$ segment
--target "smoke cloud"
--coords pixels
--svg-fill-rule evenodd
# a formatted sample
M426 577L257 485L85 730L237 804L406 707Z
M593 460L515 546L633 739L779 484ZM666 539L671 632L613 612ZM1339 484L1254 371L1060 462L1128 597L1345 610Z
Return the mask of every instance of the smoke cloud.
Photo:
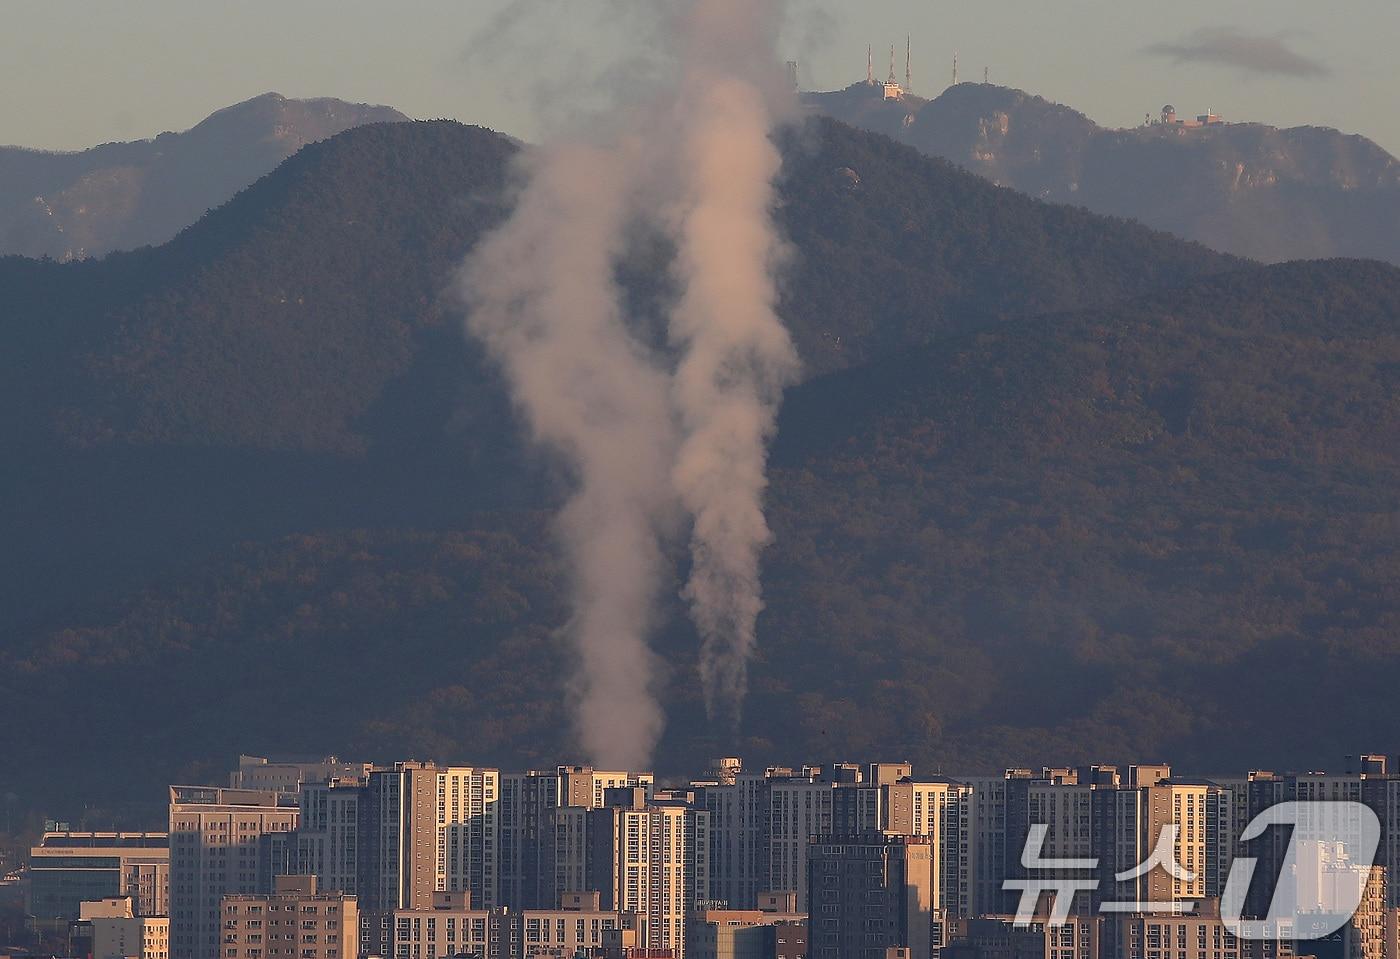
M469 329L498 360L535 439L570 465L577 485L559 517L558 531L572 574L570 633L579 649L578 725L581 742L595 763L623 769L645 766L663 721L655 696L655 660L647 645L665 568L665 546L677 510L691 521L691 574L684 592L703 644L699 661L711 718L737 722L760 609L759 556L770 535L763 513L766 455L782 390L797 375L797 354L775 311L775 276L784 248L771 216L781 159L769 135L794 105L774 53L783 5L779 0L669 0L659 9L660 47L670 68L648 97L594 118L589 135L548 142L529 151L521 193L511 218L470 256L462 275ZM667 320L672 356L658 359L643 346L614 277L628 235L638 226L659 232L675 244L676 298Z
M1258 36L1246 34L1233 27L1200 29L1178 41L1154 43L1143 49L1147 53L1170 58L1175 63L1202 63L1230 67L1255 73L1296 77L1316 77L1328 75L1330 71L1321 63L1290 49L1280 36Z
M682 355L672 389L684 434L674 478L681 501L693 518L691 575L685 591L702 641L700 667L710 717L737 724L760 609L759 553L771 536L762 512L767 443L773 432L780 393L798 372L795 349L775 310L774 274L783 248L772 221L773 183L782 161L768 135L777 114L787 106L772 54L779 24L777 5L741 0L714 0L696 5L683 33L689 40L683 60L683 128L676 141L682 205L675 231L680 241L676 272L684 292L672 315L670 336Z
M658 738L663 720L652 689L652 655L647 646L661 566L661 537L671 499L668 483L674 441L666 375L629 334L620 311L613 267L624 240L628 166L625 155L574 142L528 154L527 183L510 220L476 249L463 272L470 328L500 363L536 440L562 457L574 474L576 488L556 524L570 570L573 614L568 629L580 654L578 730L583 747L596 763L612 768L642 768Z

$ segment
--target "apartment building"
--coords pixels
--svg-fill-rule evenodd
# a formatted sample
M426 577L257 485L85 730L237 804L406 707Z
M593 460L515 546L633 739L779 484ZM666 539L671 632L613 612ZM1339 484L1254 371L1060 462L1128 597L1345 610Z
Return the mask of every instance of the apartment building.
M918 780L903 778L883 786L885 812L882 825L887 833L929 837L932 853L932 892L934 909L955 915L967 915L971 911L974 886L972 836L973 808L973 786L950 779L941 778Z
M644 789L621 790L609 797L613 804L587 812L588 888L599 890L604 909L636 914L637 946L649 950L669 950L679 957L684 951L686 917L696 903L710 899L708 854L709 846L709 812L681 802L647 802Z
M220 947L212 955L225 959L353 959L360 954L358 941L359 921L355 897L337 893L320 893L315 876L279 876L274 879L273 891L266 895L227 895L221 901L222 926Z
M357 891L361 925L360 942L368 955L385 955L390 946L392 915L398 909L428 908L439 883L438 768L422 762L400 762L389 768L371 770L359 801L360 828L357 854Z
M1012 916L985 916L975 918L961 917L950 919L946 933L947 941L938 952L939 959L1101 959L1112 959L1102 952L1100 938L1103 922L1100 917L1070 916L1064 924L1052 925L1043 916L1019 926Z
M136 916L129 915L86 917L91 944L91 959L169 959L169 921L168 917Z
M252 895L271 888L273 874L285 867L289 853L289 836L298 823L299 812L294 795L272 790L244 790L202 786L171 786L169 810L170 866L170 959L207 959L221 954L221 901L227 895Z
M437 838L438 860L434 890L468 891L474 901L487 908L496 906L499 880L498 837L499 824L500 772L495 768L449 766L439 770L437 788Z
M392 950L388 955L396 959L432 959L460 955L475 955L487 959L565 959L602 949L610 930L635 928L635 915L601 908L599 892L568 892L555 910L475 909L467 892L437 892L430 908L394 912Z
M299 819L288 869L290 874L317 876L320 888L358 896L361 815L366 784L365 779L332 779L327 781L304 783L298 795Z
M601 807L606 790L620 788L642 788L649 794L655 785L652 773L595 769L589 766L561 765L552 770L501 774L499 781L499 810L497 816L497 867L498 903L516 908L553 908L562 890L578 886L560 884L555 873L556 854L552 847L556 828L555 811L565 809L586 810Z
M687 921L686 959L805 959L808 950L807 935L807 915L796 910L794 892L773 893L763 892L758 895L759 908L751 910L703 908L692 912Z
M1117 927L1116 941L1120 944L1113 955L1122 959L1287 959L1298 954L1288 936L1259 939L1238 939L1220 918L1218 910L1207 907L1198 915L1123 915L1109 921Z
M869 833L855 836L818 836L811 842L808 866L810 898L808 937L811 959L885 959L889 949L907 949L912 957L931 956L933 923L932 846L928 836L900 836Z

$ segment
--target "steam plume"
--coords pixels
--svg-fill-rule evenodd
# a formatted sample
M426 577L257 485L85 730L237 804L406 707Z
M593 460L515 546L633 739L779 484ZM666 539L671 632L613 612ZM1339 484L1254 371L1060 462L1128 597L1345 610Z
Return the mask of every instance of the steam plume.
M579 732L592 761L623 769L643 766L659 734L662 716L653 695L654 662L646 644L663 567L663 542L672 512L679 505L693 518L691 575L685 593L703 643L700 662L710 716L737 720L760 609L759 553L771 536L762 513L766 452L781 391L797 373L796 353L775 312L774 272L783 248L771 216L780 157L768 136L790 102L774 53L782 5L778 0L667 0L658 17L677 67L651 100L597 119L592 140L548 143L532 151L524 188L511 219L476 250L463 273L472 330L500 362L536 439L574 467L577 485L557 524L573 576L571 633L580 650ZM639 221L675 240L678 297L669 319L669 339L678 356L673 371L663 368L630 331L614 276L627 231Z
M471 328L501 364L537 441L559 453L575 473L577 488L561 512L557 526L571 572L573 616L568 628L580 653L578 732L592 761L609 768L644 769L663 720L652 689L652 658L647 646L661 563L660 532L671 498L667 479L674 441L665 375L630 337L622 318L613 274L625 227L627 165L619 153L570 143L531 154L528 183L510 220L476 249L464 273Z
M746 0L711 0L694 5L683 34L688 40L683 61L682 134L676 138L681 195L676 272L684 290L671 320L671 338L683 350L672 388L684 435L674 476L681 502L693 516L692 572L685 592L703 642L700 663L707 707L711 716L737 724L761 601L758 554L771 537L762 512L767 442L773 433L780 392L797 374L796 350L775 312L776 292L773 276L783 246L773 223L774 185L782 159L768 136L785 101L773 68L779 6Z

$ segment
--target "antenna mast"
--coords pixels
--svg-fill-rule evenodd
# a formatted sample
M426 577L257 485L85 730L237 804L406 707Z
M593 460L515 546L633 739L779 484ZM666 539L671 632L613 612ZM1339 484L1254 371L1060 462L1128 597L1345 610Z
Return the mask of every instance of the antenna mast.
M953 54L952 81L952 85L956 86L958 82L958 62L957 51L955 50Z
M895 66L895 47L892 43L890 54L889 83L896 83Z
M911 38L908 34L906 37L906 63L905 86L905 93L912 93L912 81L911 58L912 43Z

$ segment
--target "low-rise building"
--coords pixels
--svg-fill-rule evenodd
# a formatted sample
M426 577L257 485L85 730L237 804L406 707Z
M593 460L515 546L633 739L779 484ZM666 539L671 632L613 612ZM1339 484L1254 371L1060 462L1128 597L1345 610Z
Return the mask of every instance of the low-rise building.
M807 959L807 915L796 910L796 892L777 892L761 892L758 896L759 908L754 910L734 910L718 908L697 909L687 918L686 959Z
M169 959L169 919L165 917L138 917L117 917L89 919L91 934L91 959Z
M219 955L222 959L354 959L358 954L358 911L355 897L336 892L320 893L314 876L279 876L274 879L274 892L270 895L225 895L221 903L222 931Z
M80 904L112 897L132 897L134 915L166 915L169 907L169 840L166 832L89 832L57 831L45 832L29 853L26 910L38 927L61 929L68 921L80 918Z
M548 910L474 909L469 891L440 891L433 893L431 908L397 910L393 913L391 956L395 959L434 959L462 955L480 956L484 959L566 959L605 948L609 933L621 929L636 930L638 918L632 913L601 909L599 892L565 892L558 909Z

